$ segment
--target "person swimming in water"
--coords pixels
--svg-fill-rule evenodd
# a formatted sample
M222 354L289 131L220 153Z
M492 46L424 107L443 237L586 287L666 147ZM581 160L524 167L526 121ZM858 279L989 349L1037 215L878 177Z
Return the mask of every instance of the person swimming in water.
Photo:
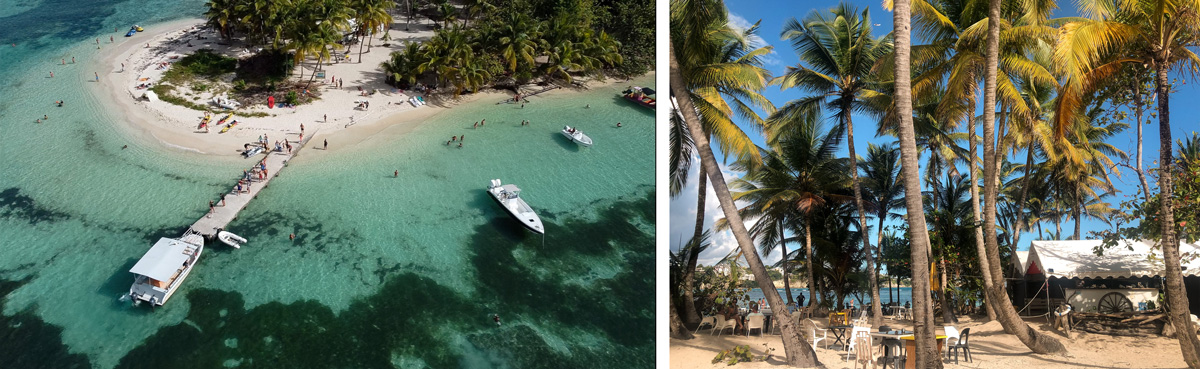
M497 326L501 326L501 320L498 314L494 314L493 319Z

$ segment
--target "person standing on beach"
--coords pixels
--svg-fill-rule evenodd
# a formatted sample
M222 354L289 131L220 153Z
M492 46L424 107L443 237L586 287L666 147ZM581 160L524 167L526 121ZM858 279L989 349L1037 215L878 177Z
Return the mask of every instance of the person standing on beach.
M302 134L303 133L305 129L303 124L301 122L300 126L300 130Z
M73 64L77 63L75 61L75 57L72 57L72 64Z
M323 114L323 122L327 122L327 114Z
M50 78L53 78L54 76L52 70L50 73Z
M59 65L65 65L65 58L64 58L62 59L61 60L61 64Z
M98 72L94 72L96 82L98 82L99 81Z
M327 138L325 141L324 139L323 149L326 149L327 151L328 143Z
M113 36L110 36L110 43L114 43L115 42Z

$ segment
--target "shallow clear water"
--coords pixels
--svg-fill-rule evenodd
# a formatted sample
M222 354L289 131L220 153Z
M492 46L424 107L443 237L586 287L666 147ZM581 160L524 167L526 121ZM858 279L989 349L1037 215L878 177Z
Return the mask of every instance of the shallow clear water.
M157 237L175 237L206 211L205 204L234 182L245 162L172 150L121 127L120 116L107 110L90 80L97 36L105 48L113 27L150 24L202 13L202 1L79 2L30 1L0 11L0 84L7 96L0 103L0 244L1 362L50 367L203 367L230 366L361 367L538 367L651 366L654 359L653 336L653 117L649 111L617 99L618 87L536 97L524 108L484 101L457 107L402 135L386 130L362 143L332 151L306 149L228 228L251 241L239 251L211 243L179 295L154 312L116 301L133 280L127 271ZM548 226L545 239L523 230L488 198L483 189L492 177L517 184ZM557 133L563 124L577 125L597 142L593 148L578 148ZM449 136L466 134L464 148L444 146ZM498 329L489 317L495 312L504 319ZM487 126L471 130L473 122L486 117ZM74 55L79 64L57 65ZM54 99L68 102L64 108L53 107ZM33 122L44 114L51 118L43 124ZM650 77L629 82L650 84Z

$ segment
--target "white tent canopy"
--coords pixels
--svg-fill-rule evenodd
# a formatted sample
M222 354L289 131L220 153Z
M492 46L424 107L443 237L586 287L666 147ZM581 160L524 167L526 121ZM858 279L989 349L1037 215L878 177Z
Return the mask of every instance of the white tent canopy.
M1054 240L1052 241L1032 241L1026 257L1020 258L1020 269L1024 274L1031 269L1031 263L1040 271L1050 277L1067 278L1105 278L1152 277L1163 276L1164 267L1161 248L1156 249L1151 242L1132 240L1120 240L1117 246L1104 250L1103 256L1097 256L1093 250L1101 245L1102 240ZM1184 276L1196 275L1200 268L1200 261L1188 260L1187 253L1200 254L1200 246L1181 242L1180 252L1184 255L1182 262Z

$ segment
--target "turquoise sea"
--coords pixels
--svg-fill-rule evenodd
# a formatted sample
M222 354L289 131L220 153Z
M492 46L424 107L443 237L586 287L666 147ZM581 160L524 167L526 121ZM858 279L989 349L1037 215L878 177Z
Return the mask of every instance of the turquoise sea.
M0 175L0 368L204 368L227 367L352 368L526 368L651 367L654 362L654 160L653 113L617 98L617 86L537 96L524 109L487 100L460 105L403 134L386 130L352 147L302 152L228 228L251 241L238 251L212 243L178 295L156 311L117 300L134 280L128 270L158 237L175 237L207 211L206 205L240 176L245 161L173 150L127 128L91 80L97 38L136 43L110 31L137 23L154 32L154 24L202 14L203 1L75 1L27 0L0 7ZM546 224L546 238L524 231L487 197L483 189L493 177L518 185ZM564 123L580 127L597 142L593 148L578 148L557 133ZM470 135L463 149L443 145L450 135ZM472 123L485 117L487 128L471 130ZM653 79L645 76L629 83L651 85ZM79 63L60 66L59 59L72 57ZM491 322L492 313L503 317L501 328Z

